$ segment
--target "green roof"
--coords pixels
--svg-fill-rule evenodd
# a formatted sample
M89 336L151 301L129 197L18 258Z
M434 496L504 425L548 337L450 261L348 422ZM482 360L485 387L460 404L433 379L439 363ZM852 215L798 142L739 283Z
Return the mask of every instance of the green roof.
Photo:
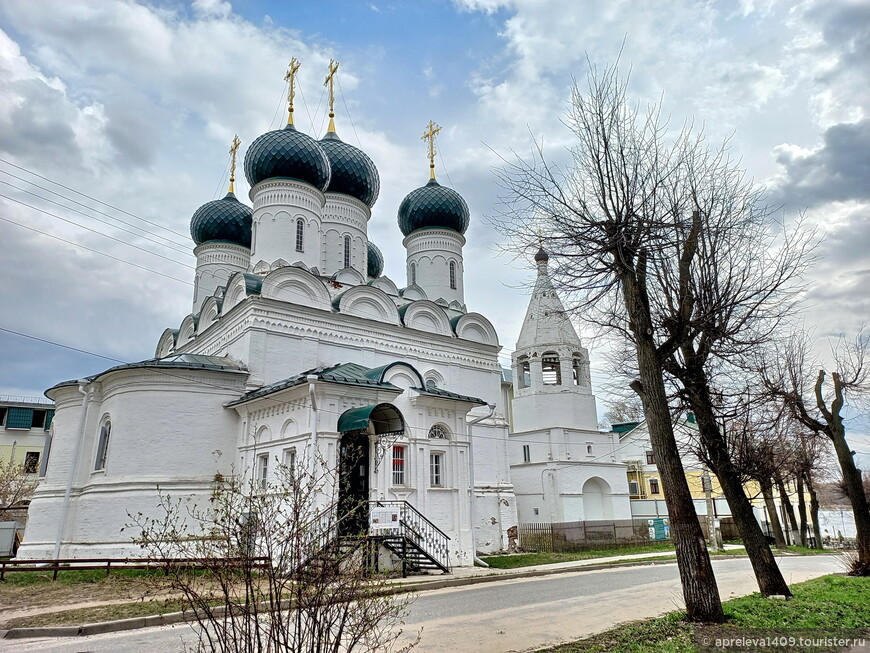
M384 380L386 372L395 365L409 368L415 372L421 386L411 388L423 395L484 405L485 401L478 398L460 394L437 388L426 388L418 371L409 364L398 361L371 369L356 363L344 363L325 368L315 368L247 393L225 405L233 406L273 394L280 391L307 383L307 376L315 375L318 381L348 385L361 386L390 391L400 394L402 389Z
M343 433L367 429L371 421L374 426L375 434L380 435L390 433L403 433L405 427L404 420L400 412L393 405L386 403L381 403L347 410L339 418L337 426L338 432Z
M429 387L427 388L411 388L422 395L423 395L467 402L481 405L485 405L487 402L479 398L460 394L433 387Z
M611 424L611 430L617 433L622 434L626 433L634 429L639 426L641 422L625 422L623 423Z
M402 393L401 388L387 382L380 382L376 376L370 376L374 370L355 363L345 363L326 368L315 368L247 393L238 399L226 405L231 406L269 395L282 390L307 383L307 377L313 375L317 377L319 381L358 386L365 386Z
M149 359L144 361L122 364L108 369L102 372L82 379L87 382L92 382L109 373L117 371L148 368L190 369L197 370L222 371L247 374L247 370L229 358L195 354L182 353L170 355L162 358ZM47 392L55 388L79 384L79 380L69 380L57 384L45 392Z

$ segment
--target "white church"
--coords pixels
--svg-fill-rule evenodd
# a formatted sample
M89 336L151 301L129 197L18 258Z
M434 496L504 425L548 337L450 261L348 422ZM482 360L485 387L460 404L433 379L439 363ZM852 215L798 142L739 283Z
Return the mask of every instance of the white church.
M465 305L463 248L471 214L461 195L435 180L434 123L428 126L430 179L409 193L398 208L398 225L405 237L406 279L401 285L383 275L383 255L368 238L368 223L381 186L377 168L363 151L340 140L334 123L331 64L328 78L331 122L320 141L297 130L293 124L294 66L289 73L289 124L255 139L243 158L252 208L234 196L235 141L229 194L199 207L190 223L197 261L191 313L159 338L154 359L121 365L84 379L59 383L45 392L57 405L46 448L44 474L34 497L19 559L141 556L124 527L132 513L155 514L158 489L206 503L216 474L246 473L253 482L269 482L279 464L308 465L316 457L336 465L352 482L340 484L340 500L401 507L402 519L427 528L420 555L439 569L473 564L476 554L506 550L509 530L519 522L630 518L626 473L612 435L599 433L589 371L589 358L550 283L544 250L537 255L538 278L513 360L513 392L503 392L497 332L488 319Z

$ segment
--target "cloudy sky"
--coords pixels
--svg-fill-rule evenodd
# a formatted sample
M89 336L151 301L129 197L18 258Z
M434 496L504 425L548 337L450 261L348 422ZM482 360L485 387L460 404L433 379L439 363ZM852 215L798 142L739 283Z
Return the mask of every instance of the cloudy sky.
M573 76L583 77L587 59L610 64L623 48L622 63L632 66L632 92L638 101L659 100L673 120L702 122L713 142L732 134L733 148L749 172L792 217L803 211L827 233L808 304L807 320L821 337L852 331L870 315L870 2L744 0L655 2L555 0L353 1L281 2L273 0L173 2L10 0L0 7L0 330L0 394L37 395L57 381L99 371L113 362L150 358L162 329L177 326L190 309L194 259L187 224L198 206L225 193L229 143L236 132L245 145L284 121L284 72L291 56L301 59L296 126L319 138L326 129L326 109L322 83L330 57L340 61L337 125L342 139L364 148L379 168L383 187L370 224L370 235L386 255L386 274L403 286L404 256L395 212L404 195L426 181L428 169L421 133L430 118L442 125L438 178L465 196L473 215L466 251L466 298L469 308L488 315L497 327L508 360L524 314L530 265L498 255L498 236L486 222L500 192L491 173L501 155L528 150L531 136L542 138L557 159L571 139L561 120ZM10 331L77 348L82 353L14 334ZM247 184L240 177L236 194L246 198Z

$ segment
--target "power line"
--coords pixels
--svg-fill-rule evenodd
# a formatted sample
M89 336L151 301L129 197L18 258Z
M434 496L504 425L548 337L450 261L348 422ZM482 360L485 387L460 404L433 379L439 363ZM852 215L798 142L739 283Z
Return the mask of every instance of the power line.
M0 169L0 173L6 175L57 196L92 211L110 218L118 222L122 223L166 241L176 246L187 246L188 242L180 243L123 220L107 213L62 194L4 170ZM1 182L12 187L50 202L60 205L59 202L41 196L28 190L19 188L6 181Z
M151 251L99 231L80 224L76 222L14 198L0 193L0 197L17 203L60 220L127 246L155 256L165 260L188 268L193 270L195 267L182 262ZM16 222L8 220L6 221L23 226Z
M184 284L192 286L191 282L182 280L167 274L131 262L69 240L14 221L10 219L0 216L0 220L4 221L9 223L45 236L74 246L82 249L105 257L161 276Z
M151 225L187 239L188 235L173 230L160 224L153 222L108 203L81 192L68 186L62 184L28 169L13 163L0 157L1 162L39 178L91 200Z
M43 338L1 327L0 326L0 331L41 342L47 344L81 353L111 361L121 363L125 363L122 360L92 352L82 349L48 340Z
M49 202L67 210L72 211L82 216L113 228L143 239L153 243L162 247L166 247L180 253L189 254L189 250L183 249L172 241L167 241L167 243L162 243L147 236L115 225L105 220L100 219L71 207L64 205L59 202L16 186L6 181L0 180L0 184L4 184L16 190L26 193L44 201ZM122 222L125 225L130 223ZM98 231L95 233L100 233L106 235Z

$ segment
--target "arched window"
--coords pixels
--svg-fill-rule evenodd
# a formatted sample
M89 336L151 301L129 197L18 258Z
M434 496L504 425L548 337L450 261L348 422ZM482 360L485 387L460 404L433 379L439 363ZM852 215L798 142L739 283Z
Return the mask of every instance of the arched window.
M519 388L528 388L530 385L530 365L527 357L524 356L519 359L518 372L518 382Z
M580 354L574 353L572 361L572 379L574 385L583 385L583 362Z
M296 224L296 252L304 252L304 221L302 218L298 218Z
M425 384L427 390L432 390L437 389L437 381L433 378L427 378Z
M416 284L416 266L414 262L410 263L410 284L412 285Z
M448 431L444 426L439 424L435 424L429 429L428 437L432 439L448 439Z
M101 425L94 468L95 471L104 470L106 466L106 463L109 440L111 433L111 423L109 419L105 419Z
M343 267L346 268L350 267L351 263L351 239L349 235L344 235L344 263Z
M451 260L449 264L449 274L450 288L455 290L457 288L456 273L456 262Z
M547 352L542 355L542 373L544 385L561 385L561 372L558 354L551 352Z

